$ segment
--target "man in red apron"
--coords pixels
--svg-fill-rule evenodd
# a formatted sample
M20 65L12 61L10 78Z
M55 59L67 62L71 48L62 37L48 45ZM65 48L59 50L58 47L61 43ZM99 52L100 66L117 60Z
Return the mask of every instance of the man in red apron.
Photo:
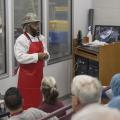
M40 90L41 81L43 77L43 73L44 61L45 60L49 58L49 54L46 48L46 46L44 36L39 34L39 24L40 22L37 17L34 13L29 13L25 16L23 24L23 34L18 37L15 44L14 48L15 56L17 60L20 64L19 72L18 77L18 87L22 96L24 101L24 106L23 104L24 109L31 107L38 107L42 101L42 94Z

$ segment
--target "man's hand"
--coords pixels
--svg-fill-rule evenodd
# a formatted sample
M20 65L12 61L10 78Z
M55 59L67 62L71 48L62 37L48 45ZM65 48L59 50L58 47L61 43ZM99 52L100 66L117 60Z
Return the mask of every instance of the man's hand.
M46 60L48 58L48 54L46 53L39 52L38 55L38 60Z
M46 53L44 53L44 58L45 60L48 59L48 54Z

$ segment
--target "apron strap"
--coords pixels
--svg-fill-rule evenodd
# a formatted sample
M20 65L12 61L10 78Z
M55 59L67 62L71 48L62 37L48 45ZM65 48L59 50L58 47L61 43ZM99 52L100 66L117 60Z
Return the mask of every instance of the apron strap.
M38 39L40 43L41 41L41 39L40 41L39 36L37 36Z
M28 34L26 33L28 32L24 32L24 34L28 39L29 40L32 42L32 41ZM41 41L38 36L37 37L40 43L40 41Z
M24 34L28 39L29 40L32 42L32 41L27 33L28 32L24 32Z

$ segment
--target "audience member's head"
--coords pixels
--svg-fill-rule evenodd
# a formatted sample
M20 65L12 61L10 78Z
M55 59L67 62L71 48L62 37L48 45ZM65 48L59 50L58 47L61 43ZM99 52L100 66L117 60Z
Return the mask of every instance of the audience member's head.
M43 78L41 86L43 95L44 97L44 102L46 102L48 104L54 104L57 99L57 98L59 94L57 89L56 82L55 78L50 76L51 77L45 77Z
M72 118L72 120L120 120L120 115L118 114L120 114L118 110L112 109L104 106L98 105L91 105L89 106L88 106L84 108L80 111L75 114Z
M120 94L120 73L118 73L114 75L113 76L111 80L110 84L112 91L113 98L114 97L119 96Z
M116 96L118 97L114 97L108 104L108 105L110 108L114 108L120 110L120 96Z
M74 110L76 111L80 109L86 105L89 104L98 102L100 100L100 96L102 87L98 79L94 77L86 75L79 75L75 77L74 77L72 82L71 91L73 95L72 100L72 105Z
M18 109L22 108L22 98L17 88L16 87L12 87L8 89L5 94L4 99L6 107L11 111L16 111Z

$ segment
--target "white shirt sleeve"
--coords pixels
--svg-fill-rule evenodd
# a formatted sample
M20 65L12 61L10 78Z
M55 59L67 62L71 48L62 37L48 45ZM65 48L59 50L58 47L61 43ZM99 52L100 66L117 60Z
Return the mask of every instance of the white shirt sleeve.
M14 46L14 50L15 56L18 62L22 64L36 63L38 60L38 53L28 54L28 53L30 42L25 36L23 33L20 37L18 37Z

